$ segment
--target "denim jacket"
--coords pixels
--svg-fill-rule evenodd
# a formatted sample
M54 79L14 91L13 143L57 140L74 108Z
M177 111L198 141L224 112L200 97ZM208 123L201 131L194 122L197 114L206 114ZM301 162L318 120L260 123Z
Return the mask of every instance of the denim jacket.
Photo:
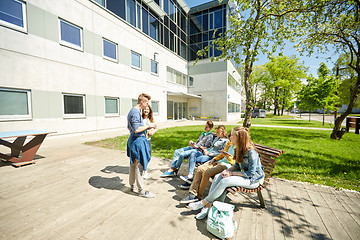
M236 169L241 170L241 172L245 177L246 178L250 179L250 182L253 183L257 181L265 176L265 174L263 170L263 167L260 161L259 155L254 149L250 149L243 157L243 161L241 162L241 166L239 166L239 163L235 163L235 165Z
M229 143L229 139L225 137L223 138L216 137L213 142L211 148L209 148L208 153L209 151L209 156L212 157L216 156L221 153L219 152L224 149L227 143L228 141Z

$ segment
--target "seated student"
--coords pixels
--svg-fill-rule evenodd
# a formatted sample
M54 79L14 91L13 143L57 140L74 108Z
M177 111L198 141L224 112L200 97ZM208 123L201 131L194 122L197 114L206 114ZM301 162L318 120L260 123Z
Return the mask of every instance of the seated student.
M210 189L208 196L201 201L190 203L189 206L192 210L202 209L200 213L196 215L197 220L205 218L214 200L219 199L220 201L224 201L226 196L226 187L237 186L253 189L257 188L261 184L263 184L265 176L258 152L257 152L253 143L250 138L249 133L247 128L238 127L240 128L234 128L231 134L231 141L235 144L234 158L236 159L236 163L231 167L216 175ZM228 155L227 153L223 152L223 154Z
M217 174L222 172L222 171L231 167L235 162L235 160L232 155L234 154L234 146L230 139L230 141L226 145L223 151L211 160L200 166L197 169L192 186L186 198L180 201L180 203L185 204L197 201L201 199L205 191L211 177L213 177ZM224 152L229 153L226 155ZM231 133L230 138L231 140Z
M207 121L205 125L204 133L203 131L195 144L192 140L188 141L190 146L175 150L173 157L173 160L170 168L163 174L159 177L171 177L175 175L177 175L177 173L185 157L187 157L193 152L195 152L203 150L209 147L210 147L211 144L213 140L213 136L212 132L210 132L213 127L213 122L211 121Z
M193 152L190 154L189 161L189 174L186 176L181 176L180 178L186 182L180 186L180 188L185 189L189 189L193 179L193 173L195 168L195 164L198 163L205 163L209 161L214 157L220 154L220 151L224 149L226 145L229 141L227 134L226 129L224 125L220 125L215 128L216 130L216 137L213 142L210 148L205 150L202 152Z

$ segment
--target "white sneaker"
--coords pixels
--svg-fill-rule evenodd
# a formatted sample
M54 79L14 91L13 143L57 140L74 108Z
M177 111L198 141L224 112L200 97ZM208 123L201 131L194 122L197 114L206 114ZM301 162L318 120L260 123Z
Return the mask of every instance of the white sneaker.
M188 207L193 210L198 210L204 207L202 203L202 199L201 201L195 202L189 204Z
M204 207L203 207L201 211L196 215L196 219L200 219L199 220L203 219L207 216L209 209L210 208Z
M147 171L143 171L142 175L143 179L147 179Z

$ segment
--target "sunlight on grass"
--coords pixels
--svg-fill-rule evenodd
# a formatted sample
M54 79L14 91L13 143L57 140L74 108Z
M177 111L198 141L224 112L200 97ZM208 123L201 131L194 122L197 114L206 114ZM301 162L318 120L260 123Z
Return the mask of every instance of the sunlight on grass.
M286 115L282 116L274 116L273 114L269 114L266 118L252 118L250 122L254 125L276 125L287 126L302 127L323 128L332 128L335 126L329 122L325 122L323 126L322 123L323 122L312 120L310 122L307 120L302 120L299 118ZM240 121L239 124L243 124L243 121Z
M331 131L318 130L258 127L252 126L250 132L251 136L254 142L260 144L284 150L286 152L281 155L273 172L273 176L285 179L326 185L338 188L345 188L360 191L360 136L353 133L346 133L340 141L330 139ZM159 130L152 138L152 155L158 157L172 159L173 153L176 149L187 146L190 139L196 141L199 133L203 131L203 126L187 126L185 127L177 127ZM87 143L93 145L126 151L127 136L121 136L115 138L102 140L97 142ZM226 126L228 133L235 126Z

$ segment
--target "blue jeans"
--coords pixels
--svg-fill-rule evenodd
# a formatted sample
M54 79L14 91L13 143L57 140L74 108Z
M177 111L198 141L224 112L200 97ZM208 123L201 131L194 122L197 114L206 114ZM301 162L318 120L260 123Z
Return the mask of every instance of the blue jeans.
M208 196L206 197L206 201L210 203L217 199L220 201L224 201L226 196L226 188L229 187L234 186L238 186L252 189L256 188L261 184L264 182L264 178L261 178L260 180L253 183L250 182L250 179L238 176L232 176L224 178L220 175L222 174L220 173L216 175L210 188Z
M204 163L212 159L212 157L205 155L200 151L196 151L198 152L193 152L190 154L189 161L189 174L193 175L196 163Z
M190 146L179 149L175 150L173 157L173 161L172 162L171 167L174 168L178 169L181 165L185 157L191 156L189 155L193 152L199 151L198 150Z

